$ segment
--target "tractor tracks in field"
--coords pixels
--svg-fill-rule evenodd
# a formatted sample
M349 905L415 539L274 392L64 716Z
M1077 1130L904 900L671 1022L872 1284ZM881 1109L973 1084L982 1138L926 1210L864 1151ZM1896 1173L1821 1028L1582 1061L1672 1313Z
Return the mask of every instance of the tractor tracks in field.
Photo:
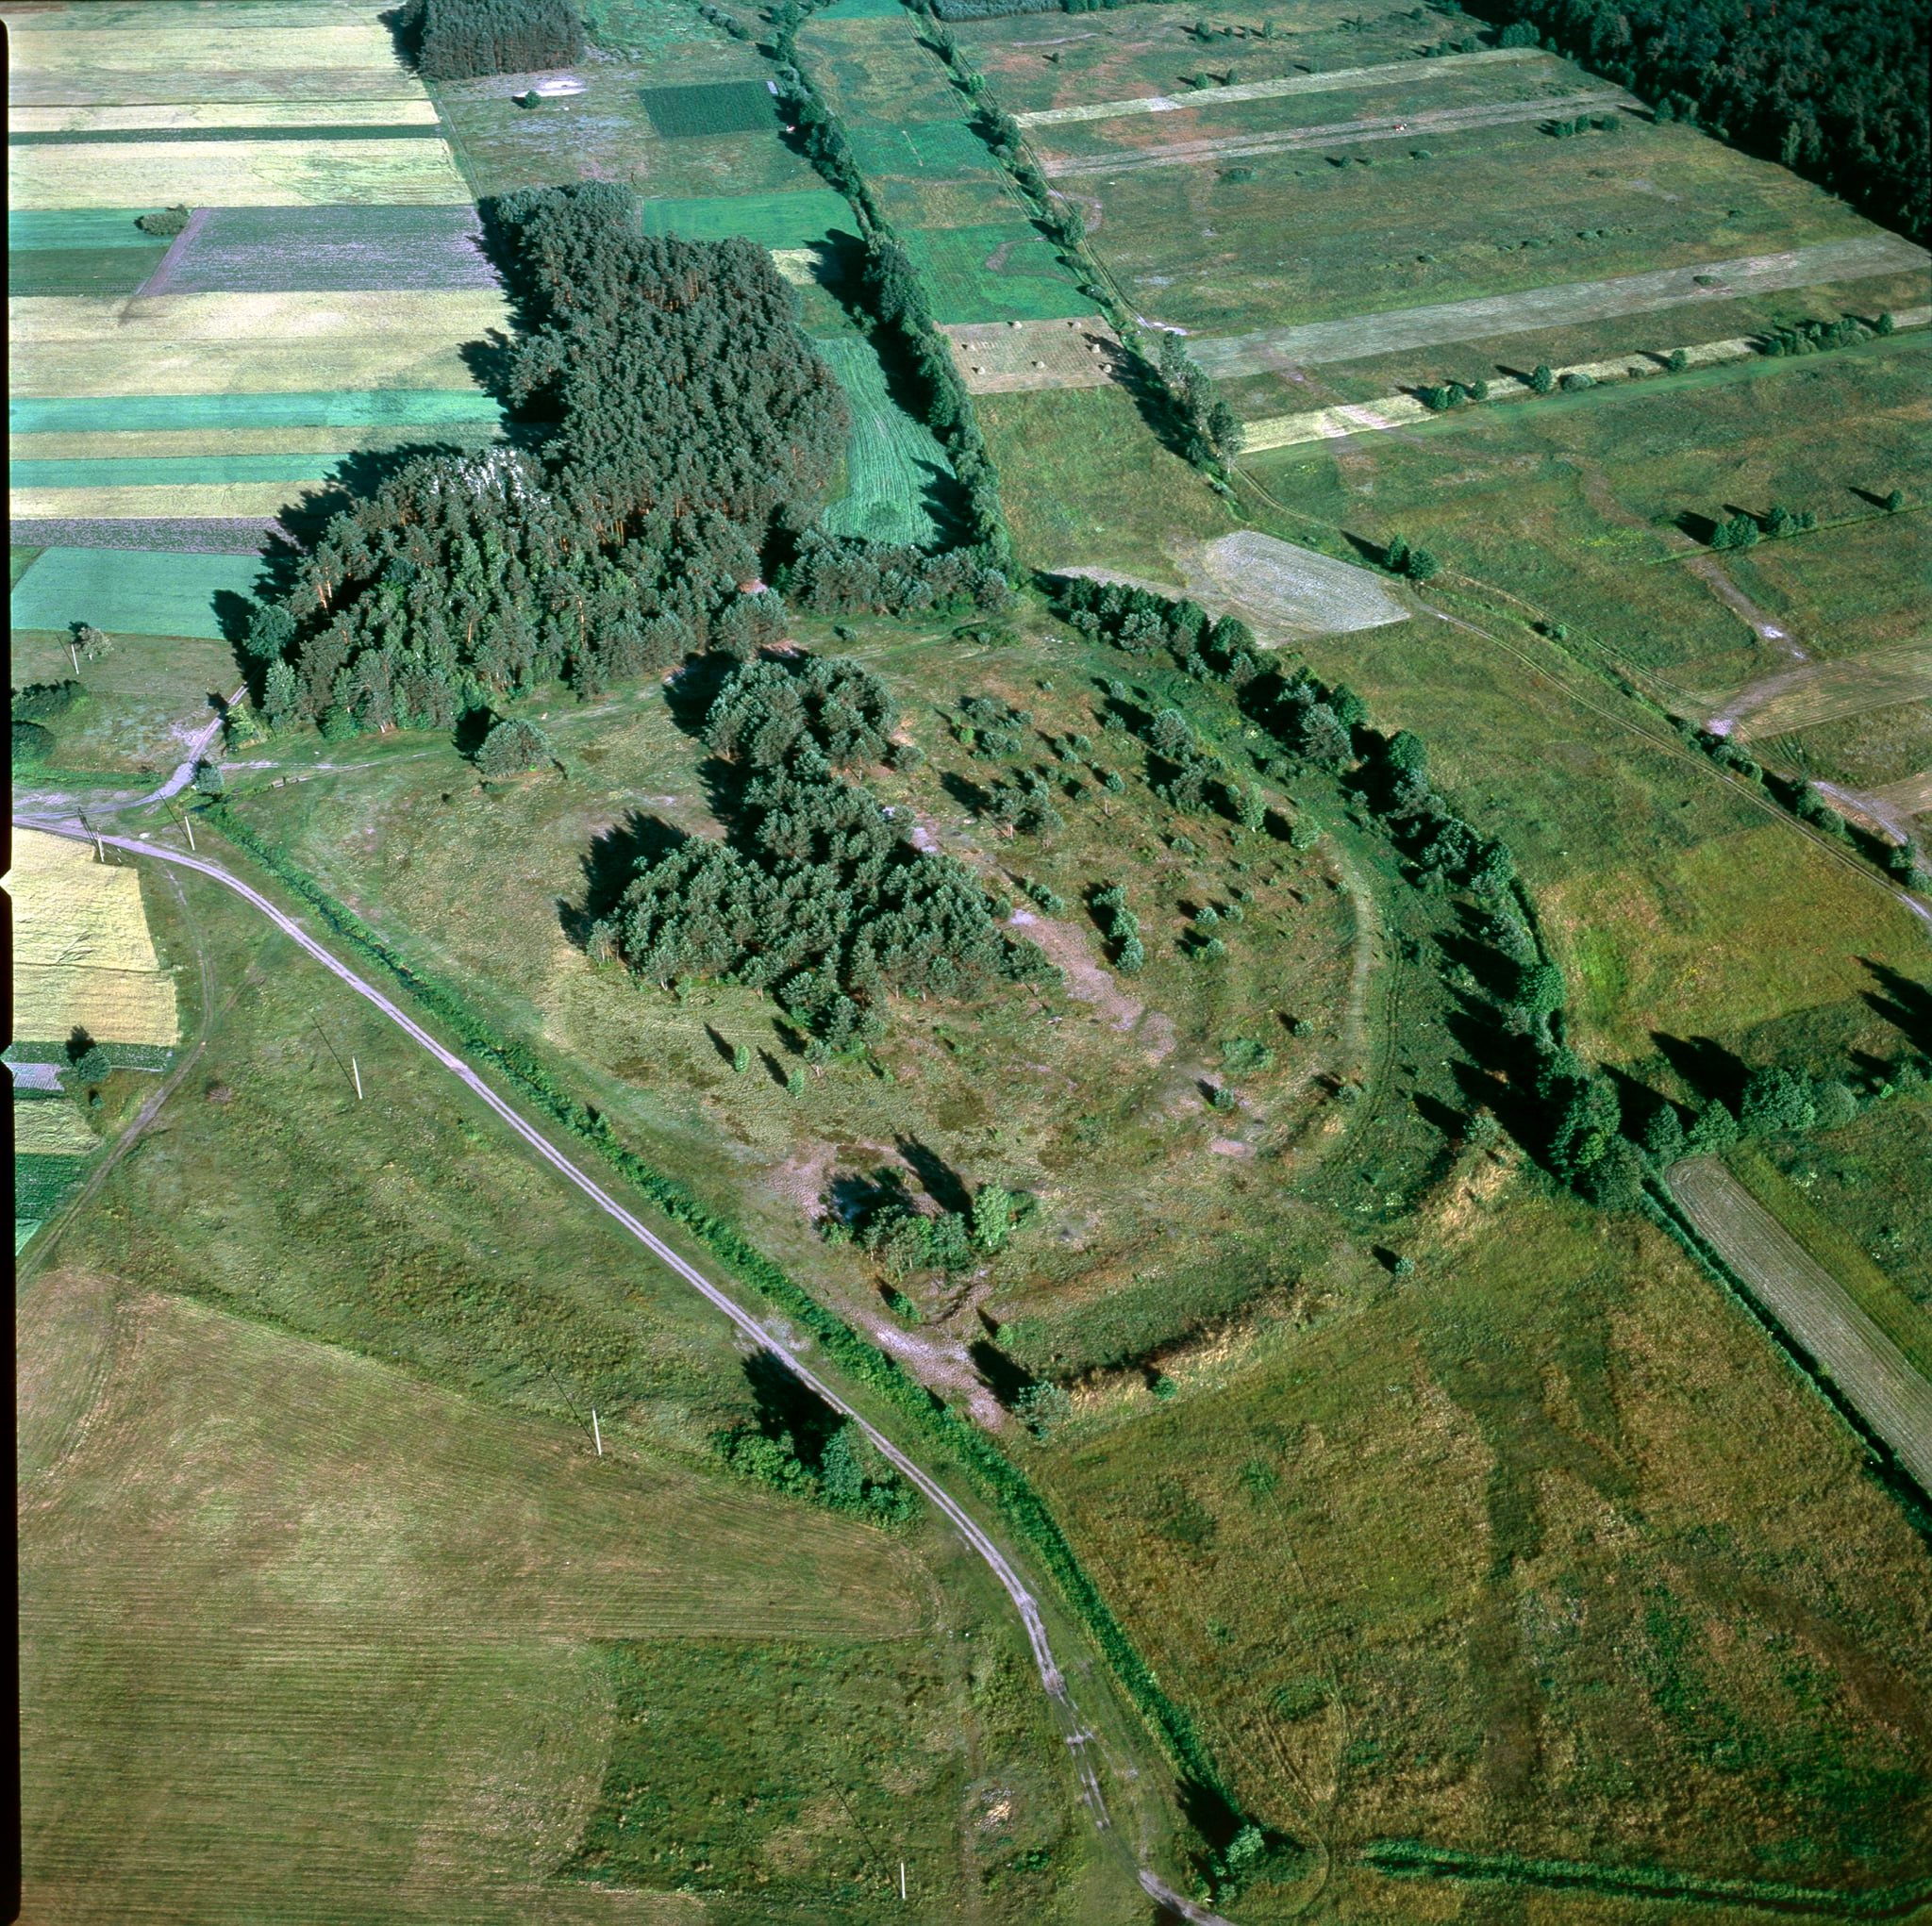
M989 1569L1019 1617L1095 1831L1107 1836L1132 1864L1140 1889L1191 1926L1233 1926L1221 1916L1187 1899L1155 1873L1113 1828L1094 1756L1105 1744L1080 1713L1054 1652L1039 1603L992 1537L951 1494L804 1360L774 1317L764 1321L708 1277L560 1151L470 1066L254 888L215 861L125 836L92 836L75 822L15 818L16 824L98 844L208 878L236 894L379 1014L387 1018L490 1109L538 1158L729 1320L744 1338L774 1357L835 1411L855 1424L873 1448L919 1492ZM1111 1768L1132 1780L1136 1768L1115 1762ZM184 1061L170 1088L190 1067ZM166 1090L153 1101L157 1111Z

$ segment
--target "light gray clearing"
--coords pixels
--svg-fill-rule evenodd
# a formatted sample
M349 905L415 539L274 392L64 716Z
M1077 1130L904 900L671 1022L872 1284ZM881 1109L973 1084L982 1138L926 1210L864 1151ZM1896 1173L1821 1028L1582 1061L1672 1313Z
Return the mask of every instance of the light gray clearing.
M1212 376L1228 378L1491 337L1549 329L1703 300L1728 301L1746 295L1907 271L1932 262L1927 251L1897 237L1876 234L1785 252L1368 315L1230 337L1191 339L1193 358Z
M1152 581L1096 566L1069 567L1055 573L1142 588L1168 598L1191 597L1213 614L1233 613L1250 623L1261 646L1381 626L1408 619L1409 612L1374 573L1359 567L1245 529L1196 548L1178 558L1179 585Z
M1244 101L1443 78L1473 66L1549 59L1539 48L1492 49L1421 61L1399 61L1191 91L1175 95L1142 96L1032 111L1013 116L1020 125L1027 127L1124 117L1139 113L1187 110Z
M1879 1326L1717 1159L1700 1157L1678 1163L1667 1173L1670 1190L1702 1235L1715 1247L1766 1311L1819 1365L1873 1432L1886 1443L1923 1488L1932 1489L1932 1387Z
M1489 127L1627 106L1630 98L1620 91L1600 91L1524 102L1498 103L1360 118L1347 122L1266 133L1175 142L1163 147L1099 156L1042 159L1043 173L1055 178L1095 174L1113 175L1153 167L1190 165L1208 159L1234 158L1285 150L1333 147Z

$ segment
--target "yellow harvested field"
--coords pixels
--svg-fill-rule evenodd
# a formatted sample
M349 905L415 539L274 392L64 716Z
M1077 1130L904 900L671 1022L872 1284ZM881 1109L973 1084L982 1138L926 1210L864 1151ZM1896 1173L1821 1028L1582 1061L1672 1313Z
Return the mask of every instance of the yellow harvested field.
M250 520L270 518L299 509L308 495L325 488L323 483L291 481L102 488L13 489L8 495L10 516L17 520L67 520L144 521L172 518L228 519Z
M1125 363L1124 351L1112 326L1096 316L1071 319L950 324L944 328L962 380L970 392L986 393L1103 386L1118 378Z
M17 208L124 208L156 200L218 207L312 205L463 205L471 197L441 139L341 140L170 141L164 143L81 142L9 148L8 174L11 205Z
M63 1038L78 1024L103 1042L173 1044L179 1034L175 983L159 964L148 928L137 872L131 868L97 863L90 846L25 828L16 831L12 868L4 881L12 903L14 947L14 1035L38 1041Z
M483 291L167 295L113 301L77 297L19 299L8 304L12 346L11 390L15 395L54 397L422 389L475 390L475 378L461 349L509 324L501 291ZM180 508L169 513L221 512Z
M26 108L16 108L9 118L13 131L71 133L206 128L435 125L436 108L421 92L388 98L346 101L266 101L210 104L156 104Z
M72 1103L65 1101L41 1100L13 1103L12 1119L16 1154L50 1155L88 1155L99 1147L99 1141Z
M211 292L107 300L88 297L22 297L8 302L9 331L14 354L43 346L112 344L119 352L141 353L206 344L225 355L254 340L306 345L345 338L358 341L408 340L425 346L479 340L491 328L507 329L509 321L504 295L493 288L449 291L238 293Z

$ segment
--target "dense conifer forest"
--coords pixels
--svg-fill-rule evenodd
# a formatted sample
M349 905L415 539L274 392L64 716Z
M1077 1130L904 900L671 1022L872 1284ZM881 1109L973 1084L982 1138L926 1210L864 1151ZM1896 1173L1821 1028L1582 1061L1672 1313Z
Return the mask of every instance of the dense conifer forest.
M745 663L729 677L708 712L706 742L732 764L736 780L731 838L726 843L692 838L641 864L613 912L591 928L589 946L595 956L617 956L641 976L662 982L691 976L721 977L774 992L819 1056L863 1047L882 1034L886 993L959 995L993 980L1041 977L1052 971L1037 946L1004 934L986 891L956 859L919 849L864 789L836 772L905 754L891 743L898 714L885 685L855 662L809 658Z
M568 65L582 57L585 35L574 0L407 0L396 22L425 80L453 80L497 74L541 71Z
M1690 119L1719 137L1804 173L1886 224L1923 240L1932 229L1932 141L1928 141L1928 66L1932 66L1932 9L1889 0L1491 0L1474 10L1508 22L1503 39L1532 28L1552 45L1654 102L1661 114Z
M409 458L370 497L337 516L295 564L289 592L256 616L247 646L263 667L263 706L272 724L301 715L337 735L391 724L432 728L560 676L583 693L672 664L698 646L746 654L776 633L782 611L759 580L768 544L790 541L809 524L838 470L850 420L841 390L795 324L791 294L762 250L746 241L696 242L641 237L628 190L593 185L510 195L493 210L524 304L525 328L509 360L508 394L541 436L535 448L425 454Z

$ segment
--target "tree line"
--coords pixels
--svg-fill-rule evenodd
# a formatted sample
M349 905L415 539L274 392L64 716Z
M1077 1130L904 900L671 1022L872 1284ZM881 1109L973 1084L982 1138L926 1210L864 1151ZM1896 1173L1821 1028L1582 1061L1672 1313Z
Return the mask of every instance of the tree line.
M883 1034L888 994L959 996L995 981L1048 979L1054 972L1036 945L1008 937L986 892L957 859L918 849L863 787L842 778L838 771L906 755L891 739L898 713L882 683L855 662L808 658L743 664L726 680L706 718L705 739L735 771L727 840L692 838L640 861L611 913L593 923L588 940L593 957L617 957L638 976L661 983L704 976L772 993L809 1043L813 1060L864 1050Z
M746 656L779 631L783 607L760 580L764 554L809 526L842 459L850 419L841 388L796 325L791 295L763 250L743 240L704 242L641 236L636 198L625 188L592 184L510 194L490 209L528 326L509 355L507 390L534 444L408 457L370 496L335 516L292 564L287 589L255 614L244 644L260 668L262 709L272 726L306 717L333 738L385 726L450 727L461 716L559 678L587 694L663 668L706 646Z
M425 80L446 80L553 69L572 64L583 56L586 36L574 0L407 0L392 22Z
M1932 59L1932 13L1923 7L1875 0L1477 0L1474 11L1508 22L1499 39L1504 45L1534 43L1539 38L1654 103L1658 120L1682 119L1818 180L1880 221L1923 240L1932 229L1932 154L1924 77Z

